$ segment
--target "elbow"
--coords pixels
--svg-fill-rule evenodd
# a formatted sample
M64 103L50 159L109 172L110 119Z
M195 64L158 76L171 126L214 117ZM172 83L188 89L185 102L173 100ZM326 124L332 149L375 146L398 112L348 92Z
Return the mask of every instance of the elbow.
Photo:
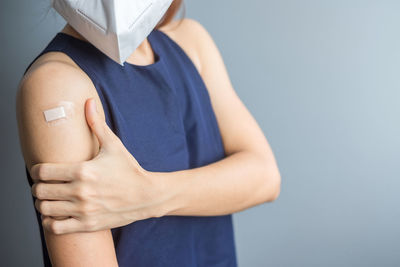
M278 199L279 196L281 191L281 175L277 165L275 161L272 162L268 160L266 164L264 159L263 175L264 179L262 180L264 181L263 185L264 191L263 198L263 202L272 202Z
M258 199L257 203L262 204L270 202L277 200L281 192L281 176L279 170L277 166L268 162L266 165L264 160L260 172L263 174L259 176L260 178L260 184L258 184L259 191L258 195Z
M276 169L276 171L274 175L270 175L268 178L269 182L268 183L269 185L269 189L267 195L267 201L265 202L272 202L278 199L281 189L281 177L280 173L278 169Z
M278 175L276 179L276 184L274 188L275 190L273 195L271 201L273 201L277 200L280 194L281 188L281 177L278 171Z
M269 156L262 155L264 156L258 157L258 166L260 181L258 185L258 199L257 203L261 204L269 202L273 202L277 200L280 194L281 190L281 175L275 159L276 158Z
M273 202L277 200L280 194L281 190L281 176L279 168L275 158L271 150L268 151L271 153L263 153L260 159L259 163L263 174L262 177L263 177L262 182L263 180L262 186L263 190L262 199L262 203Z

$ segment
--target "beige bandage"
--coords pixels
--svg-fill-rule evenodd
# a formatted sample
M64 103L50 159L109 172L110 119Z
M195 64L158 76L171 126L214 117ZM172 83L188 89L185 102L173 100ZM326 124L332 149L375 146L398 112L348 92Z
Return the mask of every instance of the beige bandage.
M56 125L63 121L64 121L71 118L74 114L74 104L71 102L66 101L62 101L58 103L56 107L48 109L44 111L43 112L45 121L50 125Z
M44 111L45 120L48 122L50 122L59 119L64 118L66 117L65 110L63 106L61 106L47 110Z

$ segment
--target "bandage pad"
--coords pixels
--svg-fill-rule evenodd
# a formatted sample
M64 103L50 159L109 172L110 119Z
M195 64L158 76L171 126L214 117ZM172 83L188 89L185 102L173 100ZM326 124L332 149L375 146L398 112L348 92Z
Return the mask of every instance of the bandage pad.
M49 122L63 118L66 118L66 115L65 110L63 106L60 106L58 107L46 110L43 112L45 117L45 119L48 123Z
M67 119L72 117L74 113L73 108L74 104L71 102L63 101L59 103L55 107L47 109L43 111L44 118L48 125L56 125L61 122L66 120Z

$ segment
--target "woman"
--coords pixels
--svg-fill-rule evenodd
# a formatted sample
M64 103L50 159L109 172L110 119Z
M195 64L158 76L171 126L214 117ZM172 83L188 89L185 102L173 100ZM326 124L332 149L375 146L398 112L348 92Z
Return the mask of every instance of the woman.
M157 26L123 64L119 65L97 49L68 24L30 65L21 82L17 97L17 114L21 145L25 161L28 180L31 186L41 233L45 266L122 266L237 266L231 214L276 199L280 191L280 174L271 149L259 126L238 97L233 89L219 52L207 31L198 22L188 19L172 20L182 1L174 1ZM64 119L48 122L43 118L44 111L61 106L65 107Z

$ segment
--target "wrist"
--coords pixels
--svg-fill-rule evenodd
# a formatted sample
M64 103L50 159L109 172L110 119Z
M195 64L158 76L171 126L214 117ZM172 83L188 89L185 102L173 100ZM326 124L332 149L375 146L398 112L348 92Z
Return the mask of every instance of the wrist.
M189 178L184 176L184 171L177 171L173 172L152 172L148 173L148 174L156 185L159 196L160 202L157 209L158 217L170 215L179 215L179 211L185 207L186 199L184 193L187 189L189 182Z

